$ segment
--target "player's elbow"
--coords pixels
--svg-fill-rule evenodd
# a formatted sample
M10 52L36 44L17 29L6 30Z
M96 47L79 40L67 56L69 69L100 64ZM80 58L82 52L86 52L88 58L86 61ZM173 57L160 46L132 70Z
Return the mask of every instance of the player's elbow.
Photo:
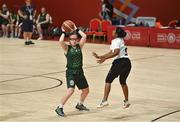
M87 39L87 35L85 33L82 37L83 39Z
M119 54L120 50L119 49L115 49L113 53L113 56L117 56Z

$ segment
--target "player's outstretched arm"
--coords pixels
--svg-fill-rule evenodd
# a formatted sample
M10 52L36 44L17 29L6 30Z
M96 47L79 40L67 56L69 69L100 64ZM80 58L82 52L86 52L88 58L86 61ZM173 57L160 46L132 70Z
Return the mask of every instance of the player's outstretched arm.
M95 58L97 58L97 63L101 64L102 63L106 60L110 58L112 58L118 55L120 50L119 49L115 49L113 52L112 50L107 53L103 55L99 56L94 52L92 53Z

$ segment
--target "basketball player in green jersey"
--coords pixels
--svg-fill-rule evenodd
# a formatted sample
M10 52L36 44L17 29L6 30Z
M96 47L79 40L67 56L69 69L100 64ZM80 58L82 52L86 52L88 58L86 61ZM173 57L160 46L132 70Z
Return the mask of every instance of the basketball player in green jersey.
M64 117L65 115L63 111L63 106L72 95L74 93L75 85L82 91L79 102L75 107L77 109L83 111L81 110L89 111L89 109L84 106L83 103L89 92L89 87L82 68L83 64L83 62L82 49L86 41L86 34L80 30L75 27L76 31L72 34L69 37L69 45L67 45L64 41L65 36L65 32L62 32L60 39L59 38L60 45L64 51L65 55L67 59L67 63L66 67L67 67L66 73L67 91L66 95L62 98L60 104L55 111L58 115ZM78 43L78 35L77 35L78 33L81 37L80 41ZM62 31L64 31L63 29L62 27Z

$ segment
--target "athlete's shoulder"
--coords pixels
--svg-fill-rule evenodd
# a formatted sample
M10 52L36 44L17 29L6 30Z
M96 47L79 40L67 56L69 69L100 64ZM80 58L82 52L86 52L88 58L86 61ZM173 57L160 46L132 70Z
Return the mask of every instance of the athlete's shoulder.
M119 38L116 38L112 40L111 44L118 44L122 42L123 41Z
M79 43L75 45L77 46L75 47L81 48Z

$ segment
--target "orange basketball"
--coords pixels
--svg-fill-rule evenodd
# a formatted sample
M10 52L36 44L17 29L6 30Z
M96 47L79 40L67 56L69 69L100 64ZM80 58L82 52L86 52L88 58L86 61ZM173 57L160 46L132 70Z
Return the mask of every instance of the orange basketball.
M65 31L66 32L73 32L75 30L75 26L74 22L71 21L71 20L67 20L63 22L62 27Z

